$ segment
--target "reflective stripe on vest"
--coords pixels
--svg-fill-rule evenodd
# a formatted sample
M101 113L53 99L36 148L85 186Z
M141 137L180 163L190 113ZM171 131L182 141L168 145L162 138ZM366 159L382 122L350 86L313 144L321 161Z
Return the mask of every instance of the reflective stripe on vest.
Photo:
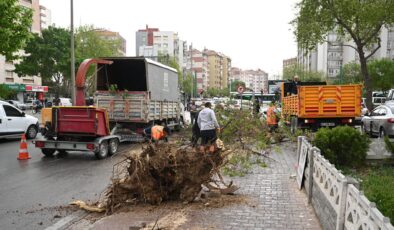
M277 108L273 106L272 106L268 108L267 113L267 124L270 125L276 125L278 123L276 117L276 115L274 111Z
M151 129L151 133L152 139L157 140L158 140L162 139L165 135L164 134L164 130L163 132L164 127L162 126L153 126Z

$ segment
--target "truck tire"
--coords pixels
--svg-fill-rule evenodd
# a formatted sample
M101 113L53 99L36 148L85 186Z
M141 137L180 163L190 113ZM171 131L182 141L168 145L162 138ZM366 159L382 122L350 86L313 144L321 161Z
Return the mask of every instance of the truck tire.
M96 158L98 159L102 159L107 157L109 150L108 142L107 141L103 141L99 146L98 150L95 153Z
M114 138L110 140L109 143L109 155L113 155L114 154L118 151L119 141L117 138Z
M54 154L56 150L54 149L47 149L43 148L42 150L41 148L42 153L47 157L53 157Z
M38 131L38 127L37 129L36 125L30 125L27 130L26 133L26 138L29 139L34 139L37 135Z

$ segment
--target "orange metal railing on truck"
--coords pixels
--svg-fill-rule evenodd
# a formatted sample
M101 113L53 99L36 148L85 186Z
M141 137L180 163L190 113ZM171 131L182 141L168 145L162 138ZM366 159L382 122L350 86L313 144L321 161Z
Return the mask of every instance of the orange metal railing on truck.
M285 96L286 92L284 92L284 83L282 86L282 113L284 117L295 116L299 118L342 118L344 117L349 118L361 116L361 103L362 97L361 92L362 86L357 84L349 85L303 85L297 87L297 95Z

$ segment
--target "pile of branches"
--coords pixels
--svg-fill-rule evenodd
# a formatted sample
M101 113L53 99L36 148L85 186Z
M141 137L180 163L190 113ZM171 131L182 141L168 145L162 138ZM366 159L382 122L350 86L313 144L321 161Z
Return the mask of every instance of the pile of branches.
M199 194L204 184L209 190L216 189L223 193L231 193L238 189L230 183L229 185L225 184L219 172L220 168L226 163L226 156L230 154L231 150L225 150L219 139L214 149L202 151L193 148L189 145L180 146L175 144L164 143L157 146L150 144L138 154L131 155L124 160L115 165L113 174L112 183L104 194L105 196L105 202L101 205L107 212L107 214L113 213L116 208L125 204L143 202L154 204L158 204L164 201L173 200L179 200L189 202L194 200Z

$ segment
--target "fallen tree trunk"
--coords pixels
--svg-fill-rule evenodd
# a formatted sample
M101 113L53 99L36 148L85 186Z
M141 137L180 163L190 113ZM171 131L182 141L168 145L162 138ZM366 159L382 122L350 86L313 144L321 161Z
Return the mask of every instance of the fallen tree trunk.
M114 209L124 204L130 203L145 202L153 204L158 204L164 201L173 200L179 200L188 202L192 201L197 197L201 190L203 184L209 189L220 190L222 194L227 194L235 191L239 188L231 184L226 186L219 172L221 166L225 163L225 158L232 152L224 149L223 145L219 139L215 148L202 152L195 149L190 146L186 145L180 147L174 144L165 143L157 146L149 145L138 155L131 155L115 166L111 184L105 193L105 201L98 206L106 207L107 213L112 213ZM216 174L221 180L223 186L214 186L208 184L211 182L218 182L212 180Z

